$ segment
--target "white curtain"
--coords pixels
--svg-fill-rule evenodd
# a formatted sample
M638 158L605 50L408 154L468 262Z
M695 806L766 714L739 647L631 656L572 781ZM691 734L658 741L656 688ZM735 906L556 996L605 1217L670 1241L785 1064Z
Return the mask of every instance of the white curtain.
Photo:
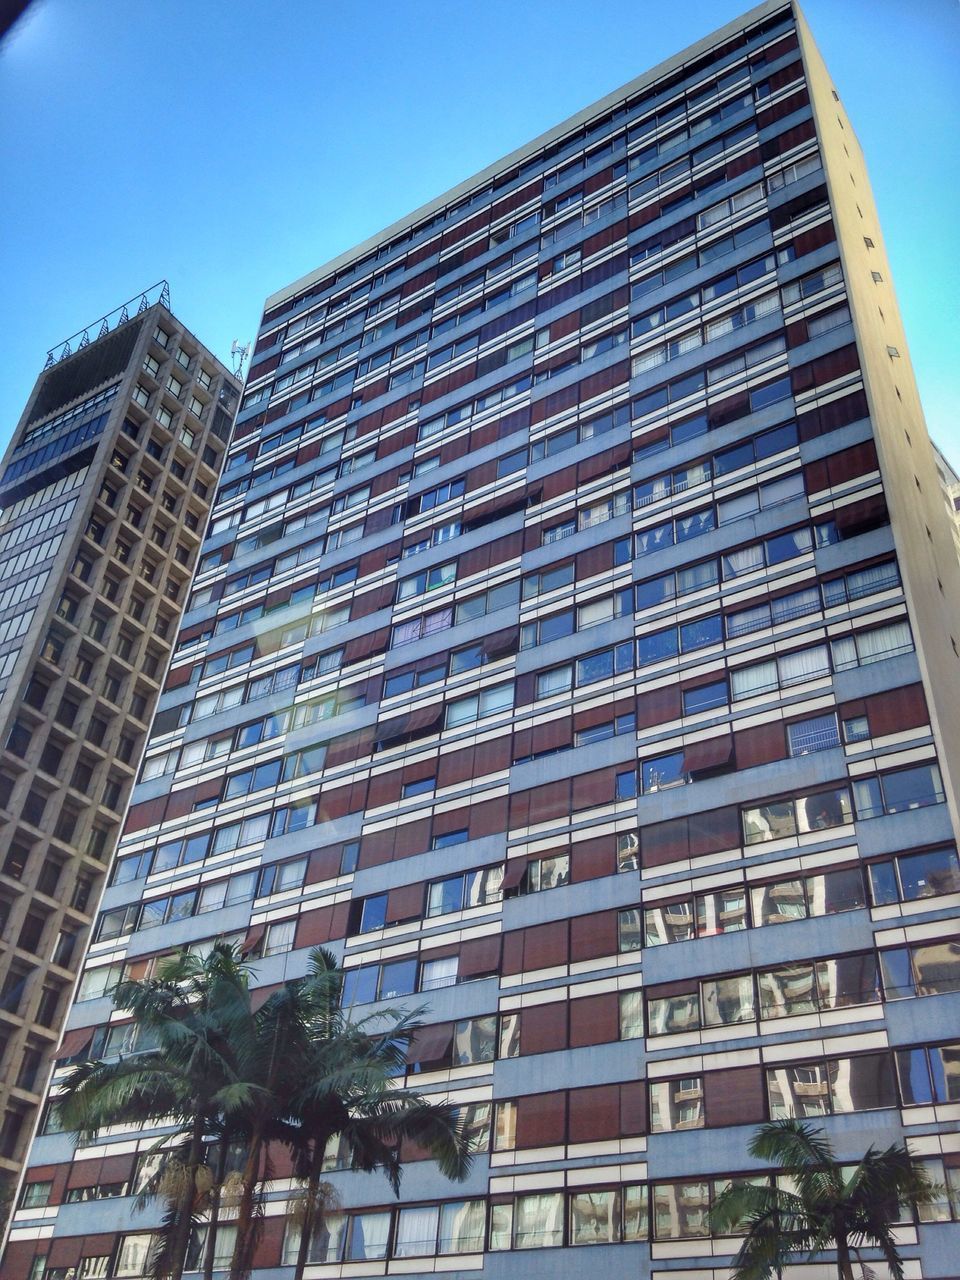
M856 647L860 663L866 664L879 660L891 654L913 650L912 639L908 622L899 622L869 631L857 633L855 637Z
M732 578L763 567L763 550L761 544L755 544L750 546L726 553L723 557L724 573L725 578Z
M394 1252L395 1257L415 1257L433 1254L436 1239L439 1213L438 1206L434 1205L400 1210L399 1214Z
M777 663L771 660L730 671L733 700L740 700L777 687Z
M678 570L677 575L677 587L679 594L686 594L710 585L715 585L717 578L716 561L710 560L702 563Z
M485 1215L484 1202L480 1200L472 1200L444 1204L441 1208L441 1220L439 1242L439 1250L440 1254L459 1253L483 1252Z
M380 1259L386 1256L390 1222L390 1213L366 1213L354 1215L352 1219L349 1252L350 1260L363 1260Z
M826 644L782 655L777 662L781 685L796 683L824 675L830 672L829 653Z

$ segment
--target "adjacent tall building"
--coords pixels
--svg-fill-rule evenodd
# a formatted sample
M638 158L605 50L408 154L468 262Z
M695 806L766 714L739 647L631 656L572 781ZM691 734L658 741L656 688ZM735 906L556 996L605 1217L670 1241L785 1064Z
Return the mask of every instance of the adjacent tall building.
M239 383L170 313L166 284L160 284L50 353L0 467L0 1003L0 1169L14 1185L70 1002L76 976L169 659L239 398Z
M328 1166L343 1205L315 1241L309 1275L579 1276L586 1264L613 1276L724 1276L738 1242L710 1236L709 1204L731 1175L770 1176L746 1154L752 1128L767 1117L812 1116L848 1158L906 1134L944 1189L940 1200L898 1230L910 1278L955 1276L960 1237L960 953L957 948L960 577L860 150L842 102L797 10L771 0L269 300L192 595L58 1062L137 1051L128 1020L109 997L120 974L143 976L172 948L236 939L266 988L305 971L309 947L322 942L343 957L352 1008L425 1004L427 1027L410 1048L409 1078L460 1103L476 1137L476 1165L462 1187L413 1160L397 1204L383 1181ZM157 1133L120 1131L78 1150L49 1110L36 1137L3 1271L12 1279L143 1275L161 1208L133 1209ZM288 1278L297 1249L279 1153L255 1275Z

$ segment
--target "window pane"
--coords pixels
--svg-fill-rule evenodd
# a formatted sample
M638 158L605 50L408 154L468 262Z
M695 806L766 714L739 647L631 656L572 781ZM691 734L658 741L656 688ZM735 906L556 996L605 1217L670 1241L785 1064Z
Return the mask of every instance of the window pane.
M659 1184L653 1190L653 1200L654 1237L658 1240L668 1240L705 1237L709 1235L709 1183L702 1182Z
M620 1235L620 1198L618 1191L583 1191L570 1196L570 1244L577 1245L618 1242Z
M704 981L701 986L704 1026L730 1025L755 1019L753 980L750 974L745 974L722 979Z
M697 937L711 936L721 933L744 930L748 927L747 915L746 892L742 888L710 894L699 895L696 900Z
M478 1253L482 1252L484 1243L485 1209L484 1200L470 1200L468 1201L448 1203L441 1205L438 1250L440 1254Z
M960 867L955 849L945 848L897 858L897 866L903 899L907 901L960 891Z
M394 1247L394 1257L412 1257L425 1256L433 1253L436 1239L439 1216L439 1206L433 1205L399 1210Z
M698 1029L700 1025L700 1016L699 997L694 993L683 995L651 999L649 1003L649 1022L648 1035L653 1036L678 1033Z
M518 1196L515 1202L514 1215L514 1245L515 1249L554 1247L563 1244L563 1195L556 1193Z
M911 952L917 987L917 993L921 995L940 994L960 990L960 946L954 941L914 945Z

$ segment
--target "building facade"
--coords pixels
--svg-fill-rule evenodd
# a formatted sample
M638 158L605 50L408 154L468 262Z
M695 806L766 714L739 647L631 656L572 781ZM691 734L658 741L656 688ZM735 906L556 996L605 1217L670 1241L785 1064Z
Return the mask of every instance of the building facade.
M467 1183L451 1186L426 1161L409 1164L398 1204L383 1181L329 1168L344 1205L315 1244L308 1275L576 1276L589 1258L615 1276L723 1276L738 1242L710 1237L709 1203L731 1175L767 1176L746 1152L753 1126L771 1116L813 1116L847 1158L906 1135L945 1189L941 1200L899 1230L911 1278L952 1276L960 1240L957 792L958 571L859 145L800 13L773 0L673 58L378 236L270 298L187 612L63 1044L60 1065L137 1048L108 993L121 974L143 975L172 948L236 939L266 988L305 972L310 946L328 944L343 960L352 1008L426 1004L426 1028L410 1047L409 1079L463 1106L478 1152ZM10 1277L141 1276L162 1209L131 1210L156 1133L115 1133L78 1150L48 1112L36 1137L4 1264ZM291 1276L297 1232L285 1223L291 1187L278 1155L255 1275Z
M934 455L944 501L947 508L953 533L954 543L959 558L960 556L960 477L941 449L934 445Z
M94 341L87 332L49 356L0 466L0 1064L0 1169L14 1184L67 1013L73 986L172 649L239 396L239 383L170 313L165 283L93 325Z

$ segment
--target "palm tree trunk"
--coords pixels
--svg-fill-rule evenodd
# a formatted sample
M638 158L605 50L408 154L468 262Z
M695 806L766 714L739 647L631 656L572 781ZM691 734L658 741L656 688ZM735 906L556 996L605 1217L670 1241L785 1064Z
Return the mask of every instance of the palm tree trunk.
M203 1280L212 1280L216 1251L216 1241L219 1222L221 1190L225 1174L227 1155L227 1141L222 1137L218 1154L213 1186L211 1192L210 1213L205 1244L203 1267Z
M855 1280L848 1241L845 1233L838 1232L836 1238L838 1280Z
M317 1225L317 1200L325 1144L315 1142L306 1187L306 1198L301 1226L301 1231L294 1275L294 1280L303 1280L313 1235Z
M196 1171L202 1159L205 1122L203 1109L198 1107L192 1124L189 1150L172 1237L170 1253L169 1280L182 1280L192 1227L192 1212L196 1189Z
M253 1233L256 1202L256 1190L259 1183L264 1141L262 1133L256 1129L250 1137L242 1179L241 1192L236 1221L236 1238L230 1268L230 1280L246 1280L251 1268L254 1242Z

